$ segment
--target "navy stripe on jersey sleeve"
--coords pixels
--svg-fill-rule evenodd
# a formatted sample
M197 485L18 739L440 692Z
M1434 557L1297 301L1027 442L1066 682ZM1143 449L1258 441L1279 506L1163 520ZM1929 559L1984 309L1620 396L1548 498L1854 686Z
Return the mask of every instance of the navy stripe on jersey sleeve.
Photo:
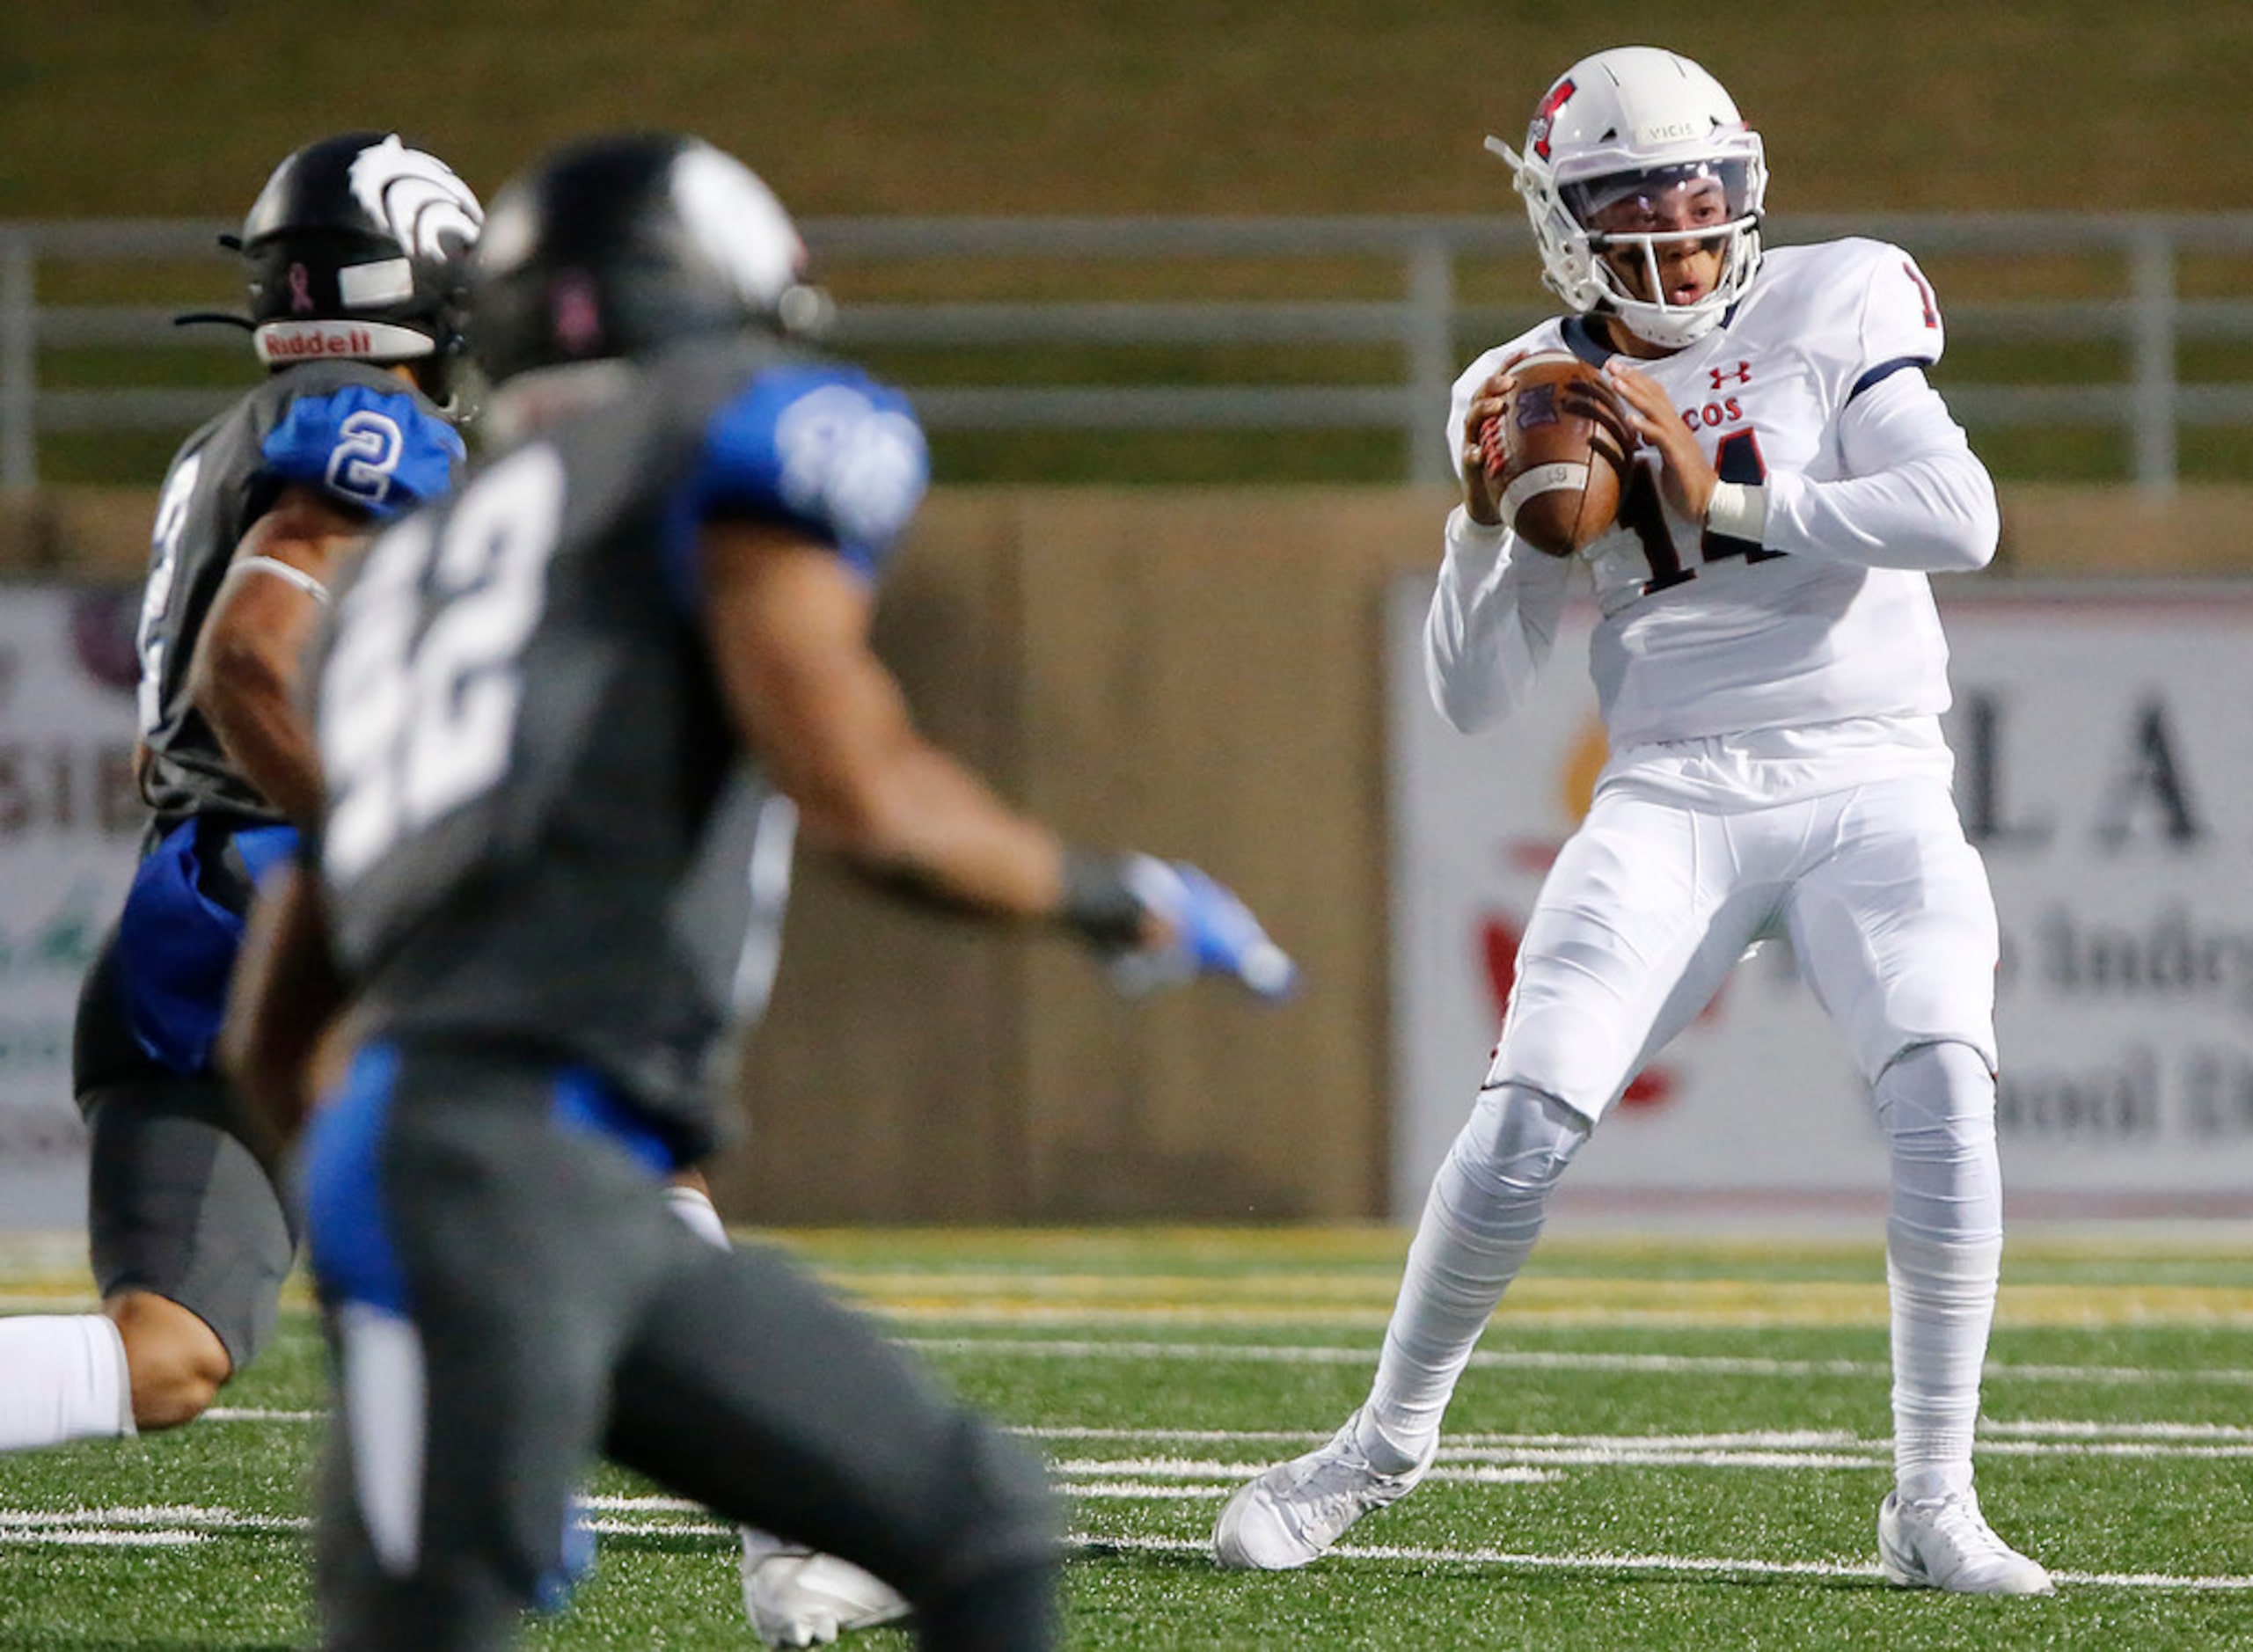
M348 385L320 394L297 397L260 446L267 473L277 480L316 486L342 501L386 518L450 491L466 450L457 431L429 413L405 389L393 394L362 385Z
M873 580L922 500L929 478L925 436L905 398L848 367L794 364L764 370L720 406L706 423L702 450L673 516L680 530L668 537L669 574L685 598L700 588L696 527L707 519L731 516L783 522L835 548L848 564Z
M1911 369L1925 369L1933 365L1931 358L1914 356L1900 356L1880 363L1865 371L1851 387L1847 399L1850 402L1871 388L1901 370Z

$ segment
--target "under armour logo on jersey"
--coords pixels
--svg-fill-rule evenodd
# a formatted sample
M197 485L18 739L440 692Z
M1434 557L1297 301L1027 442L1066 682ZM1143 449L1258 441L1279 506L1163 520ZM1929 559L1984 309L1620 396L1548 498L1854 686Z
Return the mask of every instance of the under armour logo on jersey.
M395 134L362 150L350 167L349 182L356 199L375 219L386 224L401 246L415 256L438 260L464 249L476 239L484 215L473 194L445 163L422 151L406 149Z
M1733 369L1715 366L1708 369L1712 389L1716 391L1723 390L1728 383L1749 384L1751 374L1749 362L1740 361Z

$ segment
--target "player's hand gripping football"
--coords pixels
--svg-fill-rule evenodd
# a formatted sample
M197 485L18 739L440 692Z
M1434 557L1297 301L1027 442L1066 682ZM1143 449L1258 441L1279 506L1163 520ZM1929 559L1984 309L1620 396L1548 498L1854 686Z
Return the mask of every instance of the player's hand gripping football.
M1490 526L1505 524L1532 548L1555 558L1577 555L1611 530L1632 471L1636 435L1609 379L1583 360L1564 350L1514 353L1472 397L1463 434L1467 515Z
M1501 420L1509 395L1515 384L1514 370L1527 353L1520 352L1510 357L1474 392L1459 435L1462 445L1459 467L1463 479L1466 512L1474 521L1490 527L1503 525L1501 470L1503 465Z
M1631 426L1642 442L1656 450L1660 457L1660 487L1667 507L1693 523L1704 523L1718 478L1712 463L1664 391L1650 376L1618 355L1605 362L1604 374L1615 389Z
M1107 964L1113 983L1124 992L1137 995L1210 974L1232 977L1254 995L1274 1001L1291 996L1299 974L1291 959L1269 938L1242 900L1200 869L1183 862L1167 863L1145 855L1130 855L1123 866L1124 879L1163 935L1147 943L1114 954Z

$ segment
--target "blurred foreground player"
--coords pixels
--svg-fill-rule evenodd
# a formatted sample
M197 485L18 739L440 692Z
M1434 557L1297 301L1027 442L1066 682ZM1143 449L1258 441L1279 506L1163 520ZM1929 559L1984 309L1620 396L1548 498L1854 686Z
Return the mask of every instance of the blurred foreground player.
M251 1139L213 1069L213 1047L253 880L288 854L318 791L310 733L293 699L300 654L343 559L377 523L450 487L464 447L447 418L464 259L482 217L477 199L443 162L382 133L350 133L307 145L282 161L250 208L238 245L249 267L249 314L241 324L270 376L183 444L161 488L137 641L141 662L139 783L155 814L128 897L83 988L74 1056L76 1093L91 1135L90 1245L101 1313L0 1319L0 1450L175 1427L198 1416L269 1337L294 1248L294 1218L277 1191L267 1144Z
M326 800L304 857L260 903L228 1033L230 1064L261 1106L286 1122L307 1109L311 1060L340 1005L354 1058L314 1117L305 1150L310 1254L335 1332L342 1394L319 1516L318 1586L326 1646L439 1652L510 1645L521 1608L554 1598L574 1569L566 1511L573 1484L598 1451L735 1518L867 1568L905 1595L927 1648L1041 1648L1054 1638L1055 1509L1038 1463L772 1252L713 1248L666 1214L662 1178L714 1144L713 1057L736 990L775 942L768 844L788 823L897 895L989 919L1057 923L1140 975L1217 972L1280 993L1291 969L1240 903L1194 868L1072 852L920 737L867 642L874 575L925 485L923 436L899 396L788 341L822 311L786 214L746 168L692 139L601 140L560 153L496 199L472 284L474 353L490 377L497 451L457 497L378 538L347 588L313 669Z
M1899 247L1854 238L1761 253L1763 145L1707 71L1671 52L1628 47L1584 59L1547 90L1512 165L1551 286L1572 311L1479 357L1458 381L1449 426L1462 485L1426 630L1428 680L1442 714L1467 731L1508 713L1550 650L1572 567L1514 536L1487 461L1515 364L1531 352L1568 350L1602 367L1645 454L1613 529L1584 550L1601 613L1591 655L1611 753L1588 815L1550 870L1525 931L1503 1030L1476 1104L1431 1187L1367 1401L1323 1448L1260 1475L1225 1505L1213 1539L1223 1565L1277 1569L1316 1560L1359 1517L1406 1495L1432 1462L1444 1412L1481 1330L1535 1243L1554 1183L1635 1073L1708 1005L1748 945L1781 935L1869 1081L1891 1162L1887 1254L1891 1306L1895 1479L1876 1518L1881 1566L1895 1583L1993 1596L2049 1593L2050 1575L1989 1527L1973 1490L1972 1440L2002 1247L1993 1015L1998 925L1982 861L1965 838L1949 790L1947 652L1927 576L1985 566L1999 533L1993 486L1923 370L1942 355L1942 318L1926 277Z

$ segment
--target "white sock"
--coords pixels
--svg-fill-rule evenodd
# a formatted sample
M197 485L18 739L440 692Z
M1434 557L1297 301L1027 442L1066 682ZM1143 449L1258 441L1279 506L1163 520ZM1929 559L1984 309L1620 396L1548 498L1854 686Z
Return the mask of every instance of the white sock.
M716 1248L731 1249L731 1240L711 1198L699 1188L681 1184L669 1184L664 1191L664 1199L670 1211L697 1235Z
M114 1323L103 1314L62 1316L18 1316L0 1318L0 1451L48 1447L83 1439L130 1436L136 1432L131 1408L129 1376L122 1339Z
M1551 1187L1589 1133L1587 1122L1559 1102L1516 1085L1483 1093L1433 1182L1408 1257L1358 1439L1377 1468L1396 1473L1413 1466L1438 1433L1444 1412L1480 1334L1539 1237Z
M1897 1488L1906 1501L1969 1491L1980 1379L1997 1295L2002 1241L2001 1177L1994 1126L1994 1085L1983 1057L1966 1045L1951 1042L1919 1048L1891 1064L1876 1081L1878 1113L1891 1139L1893 1186L1887 1233Z

